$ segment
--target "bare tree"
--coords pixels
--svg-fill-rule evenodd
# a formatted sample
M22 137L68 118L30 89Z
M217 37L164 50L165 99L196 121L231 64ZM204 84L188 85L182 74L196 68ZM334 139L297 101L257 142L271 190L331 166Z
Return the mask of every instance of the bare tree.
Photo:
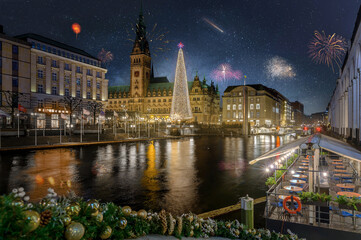
M94 101L89 101L87 105L88 105L89 110L93 115L93 125L95 125L95 122L96 116L98 113L99 115L104 106L103 103Z
M75 112L82 103L82 99L80 98L73 97L69 96L64 96L64 98L60 101L64 103L64 107L66 108L70 115L70 124L72 124L73 113Z
M2 90L0 92L2 94L4 101L5 99L6 106L2 106L6 109L7 109L11 116L11 121L12 127L15 127L15 123L14 119L15 115L15 109L17 109L19 104L23 104L26 102L28 102L27 95L26 93L21 93L16 91L12 91Z

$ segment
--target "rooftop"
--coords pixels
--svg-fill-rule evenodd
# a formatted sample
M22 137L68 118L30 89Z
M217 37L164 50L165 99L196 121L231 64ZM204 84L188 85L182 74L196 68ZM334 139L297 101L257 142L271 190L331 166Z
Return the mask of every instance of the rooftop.
M245 86L251 87L258 91L262 91L263 90L274 96L275 96L283 100L289 101L288 100L288 99L276 90L271 88L269 88L261 84L248 84ZM224 92L225 93L231 92L234 89L238 87L242 87L244 85L237 85L235 86L228 86Z
M65 50L82 55L96 60L99 61L99 59L86 52L85 51L71 46L57 41L51 39L37 34L31 33L26 33L28 34L24 34L16 36L14 37L16 38L27 41L29 39L31 39L48 44Z

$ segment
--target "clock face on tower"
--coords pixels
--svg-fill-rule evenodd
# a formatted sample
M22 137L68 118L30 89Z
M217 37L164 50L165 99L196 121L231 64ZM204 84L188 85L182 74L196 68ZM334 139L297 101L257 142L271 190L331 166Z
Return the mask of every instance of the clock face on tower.
M135 71L134 74L135 77L139 77L139 71Z

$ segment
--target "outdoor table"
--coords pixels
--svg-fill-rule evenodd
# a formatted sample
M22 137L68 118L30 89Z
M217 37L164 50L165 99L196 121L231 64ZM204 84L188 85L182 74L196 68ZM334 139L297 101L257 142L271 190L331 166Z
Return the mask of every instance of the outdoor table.
M332 160L332 162L342 162L342 160Z
M339 173L345 173L348 171L344 169L335 169L334 172Z
M345 196L349 198L354 198L352 197L360 198L361 196L361 194L360 194L353 192L343 191L339 191L341 192L337 192L337 195L341 196Z
M309 166L309 163L301 163L302 166Z
M289 181L294 184L304 184L307 182L303 180L293 179Z
M341 162L334 162L331 164L336 165L343 165L343 163Z
M306 175L298 174L293 174L295 175L291 175L295 178L307 178L307 176Z
M289 191L298 192L299 192L303 190L301 187L294 186L288 185L289 186L285 186L282 188Z
M336 173L338 174L334 174L334 176L343 178L347 178L352 177L352 175L348 173Z
M339 166L335 166L336 169L345 169L347 167L342 165L341 167L341 165Z
M302 170L297 170L296 173L298 173L303 174L307 172L303 170Z
M345 183L341 183L343 184L337 184L336 186L341 188L344 189L355 189L355 185L353 184Z
M308 160L302 160L302 162L308 163L310 161Z
M308 166L301 166L298 168L303 169L308 169Z

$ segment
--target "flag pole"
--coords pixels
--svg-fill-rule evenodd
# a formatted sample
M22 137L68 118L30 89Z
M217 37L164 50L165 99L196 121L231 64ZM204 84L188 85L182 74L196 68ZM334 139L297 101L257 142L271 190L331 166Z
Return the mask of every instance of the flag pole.
M100 140L100 113L98 116L98 143Z
M61 125L62 127L61 121L61 117L60 115L59 124L59 128L60 132L59 133L60 139L60 143L62 143L62 136Z
M37 113L35 113L35 145L37 145Z
M17 123L18 127L18 139L20 136L19 123L20 114L19 107L18 110L18 125Z
M82 108L81 114L81 118L80 133L80 142L82 142L82 134L83 120L83 110Z

